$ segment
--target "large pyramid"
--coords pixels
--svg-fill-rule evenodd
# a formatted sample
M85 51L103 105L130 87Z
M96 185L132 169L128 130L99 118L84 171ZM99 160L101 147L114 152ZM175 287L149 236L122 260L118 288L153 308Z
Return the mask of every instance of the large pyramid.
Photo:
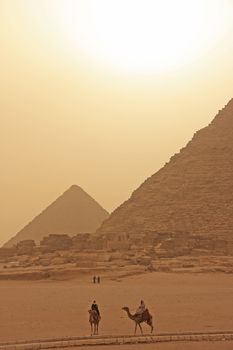
M119 234L125 234L129 237L134 234L160 233L180 233L203 236L222 237L233 240L233 98L217 115L208 126L195 133L193 139L160 170L148 179L132 194L131 198L114 211L96 233L112 236Z
M74 235L78 233L91 233L95 231L108 216L108 212L101 207L98 203L83 190L79 186L73 185L39 215L33 219L33 220L6 243L4 247L9 247L20 241L27 239L33 239L37 243L45 236L49 234L67 234Z

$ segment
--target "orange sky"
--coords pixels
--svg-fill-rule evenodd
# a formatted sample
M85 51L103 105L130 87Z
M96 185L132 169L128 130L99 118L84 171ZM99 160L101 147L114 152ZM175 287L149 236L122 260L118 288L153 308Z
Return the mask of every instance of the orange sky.
M54 0L47 0L47 13L37 15L44 1L34 0L0 0L0 41L1 45L0 84L0 115L1 119L0 138L1 165L0 200L0 244L12 236L47 205L74 183L78 184L97 200L106 209L110 211L128 198L132 191L148 177L155 172L176 152L187 143L195 131L208 124L218 111L232 98L233 74L233 8L231 0L218 1L228 14L225 30L209 46L202 49L193 60L168 71L134 72L121 71L113 67L98 63L94 56L90 58L81 50L76 50L75 56L65 44L69 37L61 36L61 28L56 28L56 22L50 22L50 13L53 9ZM58 0L63 7L71 0Z

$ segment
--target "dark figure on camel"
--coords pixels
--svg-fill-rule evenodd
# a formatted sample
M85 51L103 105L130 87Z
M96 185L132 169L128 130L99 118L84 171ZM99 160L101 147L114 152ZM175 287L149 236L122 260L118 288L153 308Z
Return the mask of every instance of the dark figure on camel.
M100 319L100 313L99 308L95 300L94 300L91 307L91 310L95 310L97 313Z
M99 323L101 319L100 313L97 303L96 305L96 301L93 301L92 305L91 306L91 310L87 311L89 312L89 320L91 328L91 335L98 335L99 325Z

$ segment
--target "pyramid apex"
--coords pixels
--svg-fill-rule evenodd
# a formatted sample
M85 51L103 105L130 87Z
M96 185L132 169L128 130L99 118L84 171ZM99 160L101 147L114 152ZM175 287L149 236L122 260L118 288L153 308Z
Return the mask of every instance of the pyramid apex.
M81 189L81 187L75 184L72 184L68 189L68 190Z

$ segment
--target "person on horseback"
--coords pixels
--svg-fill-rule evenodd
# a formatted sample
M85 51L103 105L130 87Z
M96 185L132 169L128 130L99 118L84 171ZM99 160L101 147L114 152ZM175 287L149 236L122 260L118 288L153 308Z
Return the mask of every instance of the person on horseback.
M145 312L146 308L145 304L143 300L141 300L140 304L136 311L135 315L141 315Z
M99 308L95 300L94 300L91 307L91 310L95 310L97 313L100 319L100 313Z

